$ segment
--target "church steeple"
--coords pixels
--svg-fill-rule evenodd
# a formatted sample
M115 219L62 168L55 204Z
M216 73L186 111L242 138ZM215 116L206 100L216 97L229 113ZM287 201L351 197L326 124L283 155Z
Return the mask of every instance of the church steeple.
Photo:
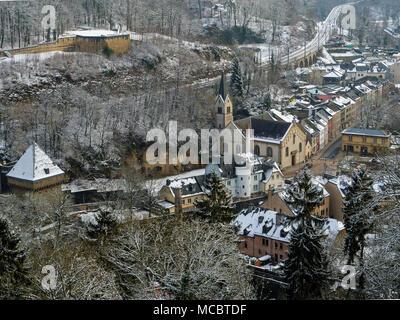
M224 129L233 119L233 106L231 101L229 97L228 90L226 83L226 78L224 72L222 72L219 89L216 101L216 122L215 124L218 129Z
M219 89L219 94L222 98L224 102L225 101L227 96L227 88L225 76L224 72L223 70L221 77Z

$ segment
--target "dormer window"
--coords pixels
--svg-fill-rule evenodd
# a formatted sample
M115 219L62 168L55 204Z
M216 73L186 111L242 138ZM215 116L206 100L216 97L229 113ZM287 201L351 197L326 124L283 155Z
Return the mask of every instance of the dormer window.
M50 172L49 168L44 168L44 170L45 174L49 174Z

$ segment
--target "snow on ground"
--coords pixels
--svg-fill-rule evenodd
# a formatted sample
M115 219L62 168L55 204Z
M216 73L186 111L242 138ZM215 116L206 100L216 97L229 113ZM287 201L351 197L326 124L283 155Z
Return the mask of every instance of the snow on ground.
M36 53L28 54L22 54L16 55L11 58L2 59L0 60L0 64L9 63L28 63L32 61L43 61L50 58L54 57L56 55L74 55L79 53L69 52L57 51L53 51L51 52Z
M322 57L318 58L325 64L328 65L332 64L336 64L336 62L333 58L328 52L324 46L322 49Z

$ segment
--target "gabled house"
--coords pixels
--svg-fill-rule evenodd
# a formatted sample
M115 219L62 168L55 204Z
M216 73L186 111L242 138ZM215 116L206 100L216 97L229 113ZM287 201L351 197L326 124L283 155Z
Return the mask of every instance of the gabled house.
M160 200L163 200L162 204L166 209L171 209L171 205L175 206L174 212L177 212L177 207L181 207L182 212L191 211L195 210L195 201L203 199L205 195L205 191L203 186L205 182L205 176L196 176L194 177L185 178L174 180L167 180L166 183L159 192L159 196Z
M290 234L292 226L287 219L287 216L268 209L256 207L249 207L241 211L231 224L237 228L239 237L242 241L239 244L239 250L247 256L259 258L259 260L270 260L273 264L282 263L287 257L288 246L290 242ZM330 244L334 246L340 246L344 238L344 224L334 219L328 219L324 223L323 228Z
M292 216L297 214L295 210L288 201L290 198L289 194L286 191L274 192L271 190L269 191L267 200L261 205L261 207L281 213ZM318 189L322 190L323 194L323 203L319 206L314 209L313 214L319 216L326 218L330 216L329 215L330 195L321 183L314 178L312 182Z

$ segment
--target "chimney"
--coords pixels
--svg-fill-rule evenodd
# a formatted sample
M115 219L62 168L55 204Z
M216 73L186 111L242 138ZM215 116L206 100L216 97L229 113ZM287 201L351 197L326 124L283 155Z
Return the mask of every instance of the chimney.
M268 190L268 201L269 203L272 199L273 193L273 188L272 190L271 185Z
M182 190L179 186L178 188L173 188L173 191L175 195L175 214L178 216L182 217Z

